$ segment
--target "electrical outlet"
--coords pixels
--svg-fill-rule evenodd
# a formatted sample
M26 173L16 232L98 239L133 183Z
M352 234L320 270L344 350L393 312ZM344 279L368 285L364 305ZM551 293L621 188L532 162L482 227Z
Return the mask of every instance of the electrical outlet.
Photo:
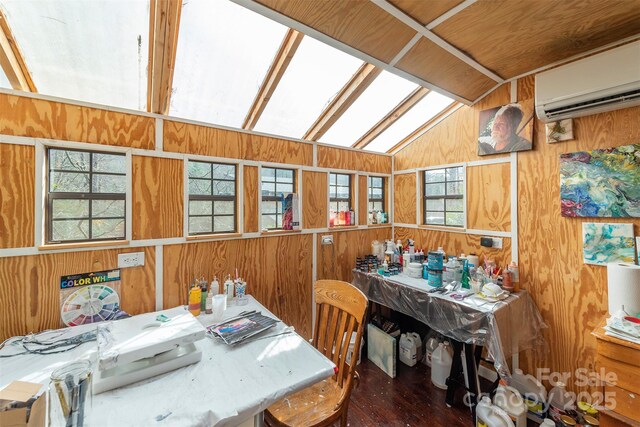
M333 243L333 236L331 235L326 235L321 237L321 244L324 245L332 245Z
M498 249L502 249L503 245L503 239L501 238L493 237L492 240L493 240L493 244L492 247Z
M123 268L140 266L144 266L144 252L137 252L133 253L123 253L118 255L118 268Z

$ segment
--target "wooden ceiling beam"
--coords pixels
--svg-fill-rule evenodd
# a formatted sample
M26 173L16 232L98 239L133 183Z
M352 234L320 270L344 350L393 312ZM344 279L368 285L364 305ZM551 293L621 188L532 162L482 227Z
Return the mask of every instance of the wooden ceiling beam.
M172 89L177 47L182 4L182 0L150 0L149 50L147 98L147 111L160 114L168 114Z
M22 54L14 38L11 29L4 14L0 9L0 64L13 89L37 93L37 90Z
M464 104L454 101L439 113L417 129L388 150L387 153L395 155L399 151L414 140L432 128L454 112L458 110Z
M364 63L356 72L329 104L302 138L306 140L316 141L324 135L329 129L359 97L366 89L380 74L383 70L371 64Z
M388 128L401 117L430 92L429 89L422 87L418 87L402 101L391 111L376 124L366 133L351 146L354 148L364 148L372 141Z
M289 29L284 38L278 51L275 56L273 61L251 106L246 116L242 126L243 129L251 130L254 128L291 61L304 36L305 35L293 29Z

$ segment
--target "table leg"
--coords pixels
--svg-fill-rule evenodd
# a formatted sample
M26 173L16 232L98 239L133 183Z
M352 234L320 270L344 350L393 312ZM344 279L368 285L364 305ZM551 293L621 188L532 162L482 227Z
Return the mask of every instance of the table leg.
M471 344L464 344L465 360L465 376L467 384L467 388L469 395L472 415L475 422L475 411L481 391L478 374L478 366L480 359L482 347Z
M450 370L450 374L446 382L448 387L445 401L448 406L452 406L453 404L455 392L460 387L464 388L464 384L460 384L460 376L463 372L462 359L461 355L463 350L463 343L454 340L450 340L453 350L453 354L452 365Z

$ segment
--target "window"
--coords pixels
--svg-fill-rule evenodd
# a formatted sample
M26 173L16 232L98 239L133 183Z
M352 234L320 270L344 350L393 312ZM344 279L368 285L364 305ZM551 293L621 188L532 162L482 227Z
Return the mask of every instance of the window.
M189 235L236 232L236 165L193 161L188 161L188 188L189 194L188 225Z
M295 183L295 171L291 169L284 169L263 167L261 175L262 209L262 228L271 230L274 229L281 229L283 222L283 206L285 197L289 194L294 193Z
M330 173L330 183L329 187L330 199L330 209L337 213L341 211L349 211L351 207L351 175L347 174L342 174Z
M47 243L54 243L111 240L125 239L126 169L126 156L122 154L82 151L50 148L47 152L48 164L47 217Z
M370 176L368 179L368 212L385 212L385 200L384 181L384 177L379 177Z
M430 170L424 171L424 218L425 224L432 225L441 225L459 227L464 227L464 200L463 198L465 185L464 178L464 171L462 166Z

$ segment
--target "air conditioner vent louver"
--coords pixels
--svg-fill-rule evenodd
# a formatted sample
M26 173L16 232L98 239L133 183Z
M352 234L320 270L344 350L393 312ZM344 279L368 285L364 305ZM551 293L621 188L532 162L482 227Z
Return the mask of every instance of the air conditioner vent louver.
M536 74L535 79L535 108L538 118L544 122L556 121L601 113L640 105L640 39L636 41Z
M575 111L583 110L587 108L604 106L606 105L627 102L640 99L640 89L636 89L627 92L600 98L556 108L546 110L546 114L549 119Z

